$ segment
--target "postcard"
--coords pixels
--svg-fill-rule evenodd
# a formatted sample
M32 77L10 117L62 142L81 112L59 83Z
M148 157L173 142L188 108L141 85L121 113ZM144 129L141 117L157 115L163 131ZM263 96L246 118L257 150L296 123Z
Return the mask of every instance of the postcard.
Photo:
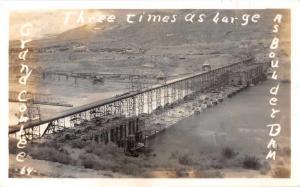
M7 46L8 71L7 110L8 115L6 141L8 145L7 157L7 177L9 181L28 178L33 182L43 179L61 181L77 178L81 183L85 179L119 181L126 179L150 184L154 179L158 185L160 180L172 181L194 179L196 184L208 179L217 181L230 180L242 180L271 181L268 185L279 179L290 181L295 174L293 170L292 154L297 145L292 144L293 134L292 106L293 100L292 93L293 81L292 70L293 64L291 55L294 51L292 46L293 10L287 7L277 8L179 8L103 8L95 2L89 2L95 4L94 8L76 8L68 7L68 3L61 7L23 8L11 9L7 11ZM284 186L295 185L287 182Z

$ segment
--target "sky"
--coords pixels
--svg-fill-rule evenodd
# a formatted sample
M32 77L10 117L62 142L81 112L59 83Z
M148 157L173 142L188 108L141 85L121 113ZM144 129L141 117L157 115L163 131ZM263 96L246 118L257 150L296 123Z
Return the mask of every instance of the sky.
M32 27L30 30L31 34L30 37L35 38L33 39L44 37L48 35L51 35L63 32L67 30L81 26L82 24L76 22L76 21L81 10L59 10L39 11L33 10L35 11L24 11L20 12L20 11L11 12L10 17L10 40L20 40L20 30L23 24L27 23L31 23ZM83 10L85 18L90 16L103 14L103 11L95 10ZM65 18L66 14L72 12L73 12L72 17L70 17L70 21L65 25Z

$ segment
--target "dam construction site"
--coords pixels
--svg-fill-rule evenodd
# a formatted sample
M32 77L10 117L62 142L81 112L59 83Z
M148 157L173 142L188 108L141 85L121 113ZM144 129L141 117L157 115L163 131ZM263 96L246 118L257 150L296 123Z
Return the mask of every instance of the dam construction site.
M290 177L291 151L291 57L290 19L285 19L281 22L280 44L276 50L270 50L274 43L274 19L279 13L288 18L291 13L286 9L236 10L202 9L122 10L74 10L72 21L75 15L106 15L115 14L117 18L114 23L86 23L70 25L59 25L64 22L61 11L14 12L17 16L10 16L11 37L9 41L9 91L8 95L9 115L8 127L9 151L9 177L16 178L269 178ZM18 34L22 25L18 18L32 18L40 28L23 49L20 44L22 38ZM135 14L137 18L142 15L162 15L161 19L169 15L178 15L176 23L148 22L137 22L129 24L124 18L129 14ZM281 132L277 137L276 160L266 158L271 138L267 124L281 124ZM243 18L243 15L249 16L260 15L259 21L255 22L239 19L236 23L213 22L215 15L230 18ZM207 15L206 21L190 23L185 20L187 15L202 15ZM271 95L276 101L276 119L271 117L272 107L270 103ZM28 70L26 74L19 56L26 55ZM278 94L274 97L269 91L278 87ZM26 86L19 82L27 78ZM53 20L48 19L50 14L54 16ZM26 26L27 30L35 29ZM274 58L269 57L274 53Z
M251 57L242 60L223 67L212 69L204 64L202 73L170 81L165 84L144 89L89 104L73 108L59 115L43 120L36 120L26 123L23 128L25 133L20 134L30 141L52 138L61 141L70 141L74 140L83 141L92 141L105 143L112 142L123 148L125 152L132 152L145 146L147 139L164 130L177 122L181 119L194 115L199 115L207 109L220 103L225 99L230 98L250 85L254 85L266 79L266 75L267 71L265 63L255 63ZM10 126L9 132L12 136L16 136L20 129L16 126Z

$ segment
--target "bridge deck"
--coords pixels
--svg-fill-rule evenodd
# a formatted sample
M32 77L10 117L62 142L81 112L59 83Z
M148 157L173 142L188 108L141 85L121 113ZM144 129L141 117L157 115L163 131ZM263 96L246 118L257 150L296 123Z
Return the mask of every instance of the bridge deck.
M67 117L75 114L89 110L94 108L112 103L118 101L136 96L143 93L152 91L153 90L162 88L176 83L202 75L204 75L223 68L232 66L240 63L243 62L251 60L253 58L248 58L237 62L226 65L216 68L215 68L210 71L202 72L192 75L170 81L165 84L161 85L157 85L150 88L143 89L138 92L134 92L129 94L118 97L114 97L98 101L73 108L51 117L43 119L44 120L39 121L24 123L24 129L48 123L52 121ZM9 134L15 133L20 130L20 125L12 125L14 126L9 126Z

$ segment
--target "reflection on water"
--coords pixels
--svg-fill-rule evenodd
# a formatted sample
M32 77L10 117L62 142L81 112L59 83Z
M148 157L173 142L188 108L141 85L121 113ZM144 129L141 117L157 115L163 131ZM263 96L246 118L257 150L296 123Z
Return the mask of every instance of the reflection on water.
M166 131L149 140L149 144L157 155L156 160L163 162L168 160L171 154L177 151L194 155L220 152L220 147L229 146L241 152L258 155L264 152L270 139L266 125L273 122L270 117L271 107L269 104L270 95L269 91L272 86L276 86L276 82L269 80L262 84L249 88L233 97L214 107L205 111L198 116L193 116L183 120L174 125ZM277 117L277 122L282 125L282 130L279 139L279 146L290 145L290 83L281 83L278 95L279 102L277 106L281 111Z

